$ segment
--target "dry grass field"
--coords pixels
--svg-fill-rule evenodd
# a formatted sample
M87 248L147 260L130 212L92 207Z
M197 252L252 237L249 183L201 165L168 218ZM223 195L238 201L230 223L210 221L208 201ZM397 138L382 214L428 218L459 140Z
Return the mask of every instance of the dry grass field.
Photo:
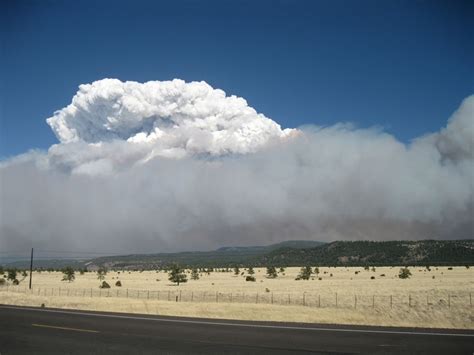
M353 324L474 329L474 318L472 305L474 289L474 270L463 267L431 267L430 271L425 268L410 268L413 277L406 279L398 279L399 267L379 267L372 271L359 267L337 268L321 267L319 275L313 275L313 279L295 281L300 268L288 268L275 279L266 279L266 269L255 268L256 282L246 282L244 276L235 276L233 272L222 272L200 273L200 280L191 280L188 273L188 282L177 286L168 281L168 274L164 272L148 271L141 272L111 271L106 275L106 281L111 285L110 289L100 289L96 273L90 272L81 275L76 272L76 281L69 283L61 280L63 275L58 272L34 272L33 277L33 291L27 290L28 277L17 286L0 286L0 303L38 306L43 303L49 307L185 316L238 319L307 322ZM123 287L114 286L119 279Z

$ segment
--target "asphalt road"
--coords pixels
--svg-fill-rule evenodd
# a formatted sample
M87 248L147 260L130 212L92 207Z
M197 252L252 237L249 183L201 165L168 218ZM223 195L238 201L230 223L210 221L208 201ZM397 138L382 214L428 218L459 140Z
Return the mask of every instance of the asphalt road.
M439 330L375 327L365 327L288 323L235 321L138 315L130 314L33 308L0 305L0 355L37 353L54 354L89 354L93 353L128 354L152 353L157 354L256 354L381 353L474 354L474 331L458 330Z

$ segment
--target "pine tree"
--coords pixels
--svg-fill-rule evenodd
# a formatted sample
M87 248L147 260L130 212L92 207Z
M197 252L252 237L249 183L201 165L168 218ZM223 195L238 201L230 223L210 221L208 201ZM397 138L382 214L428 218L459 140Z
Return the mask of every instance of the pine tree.
M267 269L267 277L270 278L275 278L279 275L277 275L277 271L275 267L273 266L268 266Z
M66 281L70 282L74 281L75 277L75 272L73 268L71 267L67 267L63 269L62 272L64 275L62 281Z
M7 279L12 281L16 280L17 274L17 270L15 269L8 269L7 272Z
M251 265L248 269L248 274L251 275L255 274L254 270L252 266Z
M191 274L191 279L194 280L199 280L199 273L197 269L195 268L193 268Z
M300 273L297 277L296 280L309 280L311 276L312 272L311 266L306 266L301 268Z
M174 283L176 283L178 284L187 282L187 277L184 272L184 269L180 268L179 265L176 264L172 266L169 273L169 280Z
M97 278L101 281L103 281L105 278L106 273L107 275L107 269L103 267L102 267L97 270Z

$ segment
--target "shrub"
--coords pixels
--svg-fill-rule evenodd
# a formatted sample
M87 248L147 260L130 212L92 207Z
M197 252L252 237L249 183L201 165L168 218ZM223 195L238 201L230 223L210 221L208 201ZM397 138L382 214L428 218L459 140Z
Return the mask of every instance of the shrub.
M448 267L447 270L453 270L453 268L452 267Z
M245 280L248 281L255 282L256 280L254 276L250 276L250 274L248 277L247 275Z
M410 271L407 267L400 269L398 277L401 279L406 279L410 277L412 275Z
M120 280L116 282L115 285L115 286L119 287L123 286L122 285Z
M248 273L249 275L253 275L255 272L252 266L251 265L248 269Z
M105 281L103 281L101 285L98 287L103 288L110 288L110 285Z
M2 286L6 284L6 280L4 278L0 278L0 286Z
M13 281L13 285L19 285L19 281L16 279L14 280Z
M370 280L371 278L371 280L375 279L375 276L371 276Z

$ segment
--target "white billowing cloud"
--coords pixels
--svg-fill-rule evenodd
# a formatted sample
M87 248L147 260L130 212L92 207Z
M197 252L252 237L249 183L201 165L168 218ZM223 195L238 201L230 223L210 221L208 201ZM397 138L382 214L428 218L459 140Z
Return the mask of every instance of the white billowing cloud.
M326 128L307 127L291 131L281 130L277 124L247 106L242 99L229 97L203 83L186 84L182 81L139 83L105 80L82 86L70 105L48 120L61 142L51 147L47 153L33 152L0 163L2 209L0 215L0 244L7 249L21 249L33 242L69 249L88 250L95 248L112 252L147 252L183 249L203 249L229 245L262 244L289 239L380 239L472 238L474 227L474 151L474 96L467 97L442 130L418 138L407 146L388 134L375 129L358 129L341 124ZM231 138L219 140L219 133ZM239 129L240 125L253 129Z
M148 160L154 156L181 157L188 155L205 154L213 156L229 154L254 152L272 140L283 138L291 133L290 129L282 130L278 124L257 112L242 98L234 96L226 96L224 91L213 88L204 82L194 82L188 83L177 79L170 81L153 81L141 83L131 81L123 82L116 79L104 79L93 83L80 86L70 105L56 112L54 116L46 119L61 143L83 142L90 143L109 142L115 140L126 141L133 144L146 144L149 152Z

